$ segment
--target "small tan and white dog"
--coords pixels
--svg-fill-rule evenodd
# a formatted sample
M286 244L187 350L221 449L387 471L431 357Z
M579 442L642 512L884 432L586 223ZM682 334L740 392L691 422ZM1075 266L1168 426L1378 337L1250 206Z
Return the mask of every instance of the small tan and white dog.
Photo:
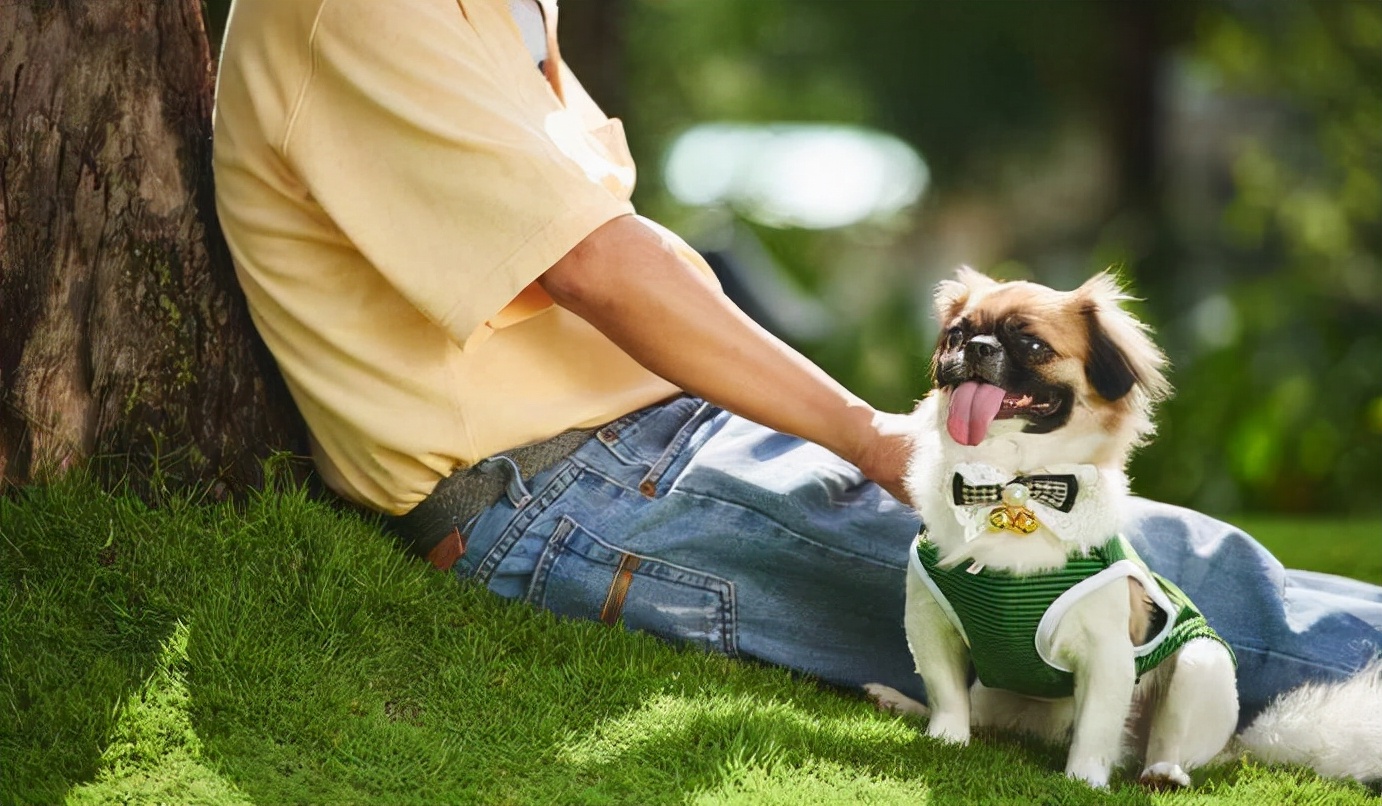
M915 410L920 435L907 486L926 527L914 548L907 584L905 631L930 702L929 735L966 744L973 725L1023 730L1053 741L1071 740L1065 773L1099 788L1107 786L1111 771L1134 749L1143 752L1142 783L1154 788L1188 786L1188 771L1213 759L1231 739L1238 717L1234 655L1179 590L1147 568L1119 535L1128 482L1123 470L1131 452L1152 434L1152 407L1169 393L1164 358L1143 325L1121 307L1127 298L1110 275L1102 274L1066 293L1028 282L999 282L964 268L955 279L940 283L934 301L942 332L933 358L933 391ZM885 686L866 686L880 707L926 714L926 708ZM1368 694L1375 704L1380 676L1374 669Z

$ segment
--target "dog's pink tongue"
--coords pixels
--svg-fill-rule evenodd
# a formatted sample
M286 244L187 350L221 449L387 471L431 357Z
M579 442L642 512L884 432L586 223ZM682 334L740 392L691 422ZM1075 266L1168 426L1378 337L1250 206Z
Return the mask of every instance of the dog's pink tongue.
M985 437L990 424L999 412L1005 393L1003 389L993 385L975 381L968 381L956 388L951 397L947 426L948 433L958 443L970 446L978 445Z

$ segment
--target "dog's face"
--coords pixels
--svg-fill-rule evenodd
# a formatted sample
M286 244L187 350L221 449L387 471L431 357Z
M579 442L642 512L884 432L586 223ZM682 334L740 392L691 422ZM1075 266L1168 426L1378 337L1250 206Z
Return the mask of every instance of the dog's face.
M1112 277L1101 273L1074 291L1061 292L1030 282L999 282L964 268L955 279L941 282L934 301L941 330L932 365L933 381L948 436L957 446L974 449L976 459L1004 452L1023 455L1027 461L1088 463L1121 466L1131 449L1152 433L1151 407L1170 390L1162 373L1165 357L1150 340L1145 327L1119 306L1125 297Z

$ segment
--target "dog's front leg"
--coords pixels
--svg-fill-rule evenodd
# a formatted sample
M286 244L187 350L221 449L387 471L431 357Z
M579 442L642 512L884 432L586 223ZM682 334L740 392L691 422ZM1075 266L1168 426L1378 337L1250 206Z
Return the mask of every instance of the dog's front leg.
M1074 674L1075 717L1071 747L1066 766L1066 774L1096 787L1107 787L1111 769L1122 759L1125 725L1130 711L1136 676L1132 644L1127 631L1129 608L1126 583L1117 580L1086 596L1062 619L1053 639L1053 652Z
M1234 662L1229 650L1216 641L1200 638L1191 641L1152 673L1162 677L1154 707L1147 747L1146 767L1141 776L1143 785L1159 789L1189 786L1189 770L1208 762L1223 748L1232 735L1237 722L1238 704Z
M928 730L929 736L960 744L968 743L970 735L970 702L967 682L968 662L968 648L959 632L951 623L923 581L914 573L908 575L905 620L906 635L919 674L922 678L931 712Z

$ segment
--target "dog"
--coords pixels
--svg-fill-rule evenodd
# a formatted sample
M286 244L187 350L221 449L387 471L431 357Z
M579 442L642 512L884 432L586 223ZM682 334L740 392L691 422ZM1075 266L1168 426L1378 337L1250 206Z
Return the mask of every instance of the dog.
M930 702L928 735L950 742L968 743L972 726L1022 730L1054 742L1070 738L1065 774L1102 789L1133 747L1143 751L1141 782L1152 789L1188 787L1189 771L1214 759L1231 742L1239 714L1234 653L1176 587L1150 571L1120 535L1128 457L1153 434L1153 407L1169 395L1165 358L1147 328L1122 307L1128 299L1112 275L1100 273L1073 291L1063 292L1030 282L999 282L966 268L937 287L934 309L941 328L932 364L933 390L913 412L919 435L906 487L926 526L913 548L906 592L905 633ZM865 686L879 707L927 714L926 707L883 685ZM1359 678L1369 708L1382 704L1382 665L1376 664ZM1279 752L1268 759L1311 761ZM1274 726L1259 730L1282 745Z

